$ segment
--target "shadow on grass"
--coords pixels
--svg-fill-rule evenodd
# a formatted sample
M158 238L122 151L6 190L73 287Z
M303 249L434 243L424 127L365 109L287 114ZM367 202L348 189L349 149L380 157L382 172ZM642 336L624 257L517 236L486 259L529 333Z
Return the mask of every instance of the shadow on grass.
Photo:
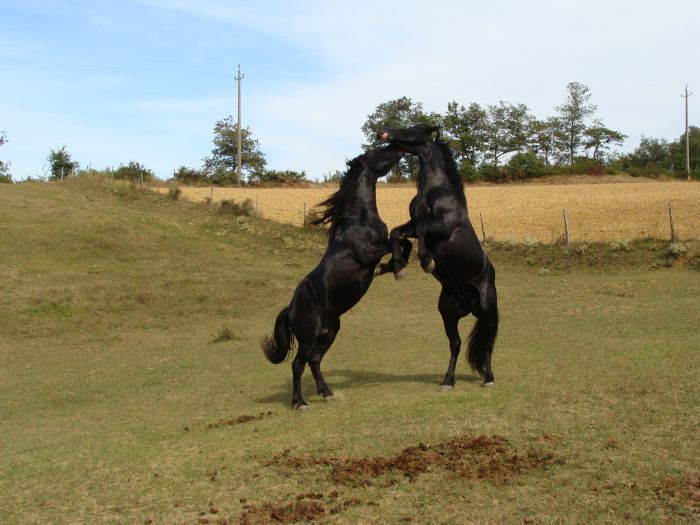
M351 369L322 371L331 389L347 390L356 388L389 383L421 383L426 385L430 388L436 390L444 375L438 373L432 374L395 374ZM291 369L290 376L286 382L285 388L258 400L259 403L281 402L288 404L291 399L292 392ZM302 393L305 398L311 398L317 395L316 388L308 367L302 379ZM483 379L471 374L467 375L463 374L457 376L457 383L480 384Z

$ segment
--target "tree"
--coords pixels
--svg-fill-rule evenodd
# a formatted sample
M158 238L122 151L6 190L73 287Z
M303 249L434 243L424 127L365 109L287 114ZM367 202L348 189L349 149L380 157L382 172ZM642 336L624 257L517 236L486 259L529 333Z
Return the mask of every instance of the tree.
M143 180L144 182L153 180L155 177L152 171L136 161L131 161L125 166L121 166L116 170L115 170L113 175L115 179L119 179L128 180L135 183Z
M9 170L10 162L4 162L0 160L0 183L12 183L12 178ZM2 146L8 142L5 131L0 131L0 146Z
M486 150L486 156L493 161L493 166L497 167L500 158L509 153L522 151L528 147L528 131L533 118L528 112L527 106L523 104L512 104L508 102L500 101L498 105L489 105L487 109L487 119L485 128Z
M550 117L543 121L533 119L530 123L530 128L528 133L529 139L529 150L541 157L546 165L550 165L550 159L553 155L556 145L557 140L561 135L561 124L560 120L554 117Z
M487 130L487 111L475 103L471 103L467 109L456 102L449 102L443 121L444 134L443 139L450 147L454 154L463 178L469 178L484 153Z
M361 129L368 142L362 146L366 150L378 147L383 144L376 138L376 131L381 128L404 128L419 124L434 125L441 125L442 117L434 113L427 114L423 111L422 102L415 103L406 96L380 104L368 117ZM414 180L418 176L419 166L418 160L412 156L406 156L392 170L392 174L390 178L397 181L406 178Z
M616 162L622 169L636 176L642 175L655 176L665 172L669 174L684 172L686 159L685 154L685 134L682 134L676 141L670 142L664 139L659 139L642 136L638 147L632 152L619 157ZM691 170L700 166L700 128L691 125L689 129Z
M677 140L670 144L669 150L672 168L676 171L680 171L685 170L686 164L686 137L684 132ZM700 165L700 128L692 125L688 127L690 162L691 171L697 175L697 169Z
M237 182L237 134L238 126L231 115L215 123L212 156L204 159L204 170L208 179L215 184L232 184ZM258 142L253 136L249 128L242 128L241 133L241 169L249 179L260 176L264 171L267 162Z
M384 144L376 138L376 131L381 128L403 128L412 126L418 124L422 119L423 114L422 103L415 103L406 96L380 104L373 113L368 116L366 122L361 128L368 142L362 147L369 149L375 148Z
M619 132L607 128L597 119L592 126L584 130L583 135L583 147L587 150L593 149L592 156L593 160L602 161L602 157L603 151L609 149L611 145L622 145L627 136Z
M569 163L573 163L579 149L583 143L587 120L598 110L596 106L588 103L591 97L589 88L581 83L571 82L566 85L568 94L566 102L560 106L556 106L555 109L558 113L562 132L557 145L561 150L566 152Z
M52 149L47 159L49 163L51 176L49 176L49 180L61 180L73 174L79 167L79 163L73 160L65 145L58 150L54 150Z

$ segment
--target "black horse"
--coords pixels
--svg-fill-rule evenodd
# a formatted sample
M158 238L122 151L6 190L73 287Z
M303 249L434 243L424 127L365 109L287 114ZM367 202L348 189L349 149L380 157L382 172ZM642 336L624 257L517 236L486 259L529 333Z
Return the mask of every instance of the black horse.
M323 214L311 223L318 225L330 223L327 249L319 264L299 283L289 305L280 312L276 319L273 336L263 338L262 348L268 360L275 364L284 361L291 350L295 337L298 343L298 351L292 364L293 378L292 407L299 409L308 407L301 394L301 377L307 363L310 367L319 393L327 400L333 398L333 393L326 383L320 369L320 362L334 340L340 327L340 316L354 306L366 293L373 279L376 267L383 256L391 252L387 227L378 214L376 203L376 180L385 175L406 153L399 147L391 145L369 151L348 162L348 170L341 181L339 190L321 204L326 206ZM411 249L410 241L403 239L401 256L407 258Z
M392 256L390 261L379 266L377 270L378 275L391 270L398 278L408 262L400 240L410 237L418 239L418 255L422 268L433 275L442 285L438 306L450 344L451 358L446 375L440 386L440 390L451 390L455 383L455 368L461 345L458 329L459 319L471 313L477 318L469 337L467 358L471 368L482 376L484 386L495 385L491 365L491 357L498 330L499 320L495 282L495 269L487 257L468 218L464 188L451 153L444 142L432 140L431 135L439 129L420 125L404 129L382 129L377 132L378 138L419 156L420 164L417 194L409 205L410 221L391 230Z

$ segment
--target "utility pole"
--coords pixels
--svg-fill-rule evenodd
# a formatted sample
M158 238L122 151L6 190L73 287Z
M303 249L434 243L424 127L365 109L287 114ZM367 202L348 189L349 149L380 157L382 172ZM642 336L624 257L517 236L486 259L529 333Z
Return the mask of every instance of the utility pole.
M685 90L685 95L681 94L682 98L685 98L685 124L686 146L686 160L687 180L691 181L690 166L689 138L688 123L688 97L693 94L688 92L688 88L686 83Z
M241 75L240 69L240 65L238 65L238 70L236 78L237 82L238 92L238 111L237 134L237 178L238 186L241 187L241 155L242 147L241 124L241 81L244 77L244 75Z

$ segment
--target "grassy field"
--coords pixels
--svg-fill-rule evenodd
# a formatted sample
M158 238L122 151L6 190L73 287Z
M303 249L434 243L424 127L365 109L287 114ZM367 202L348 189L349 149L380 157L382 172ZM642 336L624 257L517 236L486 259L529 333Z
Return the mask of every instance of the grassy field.
M555 183L508 184L492 186L470 186L466 189L470 214L480 236L482 218L486 237L498 240L553 242L564 236L563 208L567 210L571 238L578 242L625 240L647 237L670 239L668 204L672 204L675 232L680 239L700 238L700 184L681 181L652 181L648 179L623 179L627 182L612 182L601 184L584 183L573 176L565 184L563 179ZM325 199L334 191L334 187L306 188L214 188L182 187L183 196L193 201L232 199L239 201L248 199L257 204L259 213L266 218L299 226L303 224L304 211ZM377 192L377 201L380 214L391 228L408 221L408 204L416 191L412 185L379 185Z
M324 248L323 233L220 214L206 207L118 187L113 193L95 180L70 180L62 184L25 184L0 186L0 523L273 523L309 519L325 523L696 523L700 514L699 412L700 342L699 319L700 273L669 261L656 265L646 254L606 268L578 259L567 271L534 256L524 265L509 251L494 248L502 325L493 362L497 387L484 390L460 358L457 388L448 394L436 390L448 364L448 346L436 308L438 285L412 262L409 277L399 283L389 277L376 280L365 299L343 318L339 337L323 363L328 382L341 399L327 404L315 396L310 372L304 375L304 395L312 407L306 412L290 411L291 373L289 363L273 366L262 357L258 339L270 332L277 312L287 303L297 282L317 261ZM461 323L465 339L471 321Z

